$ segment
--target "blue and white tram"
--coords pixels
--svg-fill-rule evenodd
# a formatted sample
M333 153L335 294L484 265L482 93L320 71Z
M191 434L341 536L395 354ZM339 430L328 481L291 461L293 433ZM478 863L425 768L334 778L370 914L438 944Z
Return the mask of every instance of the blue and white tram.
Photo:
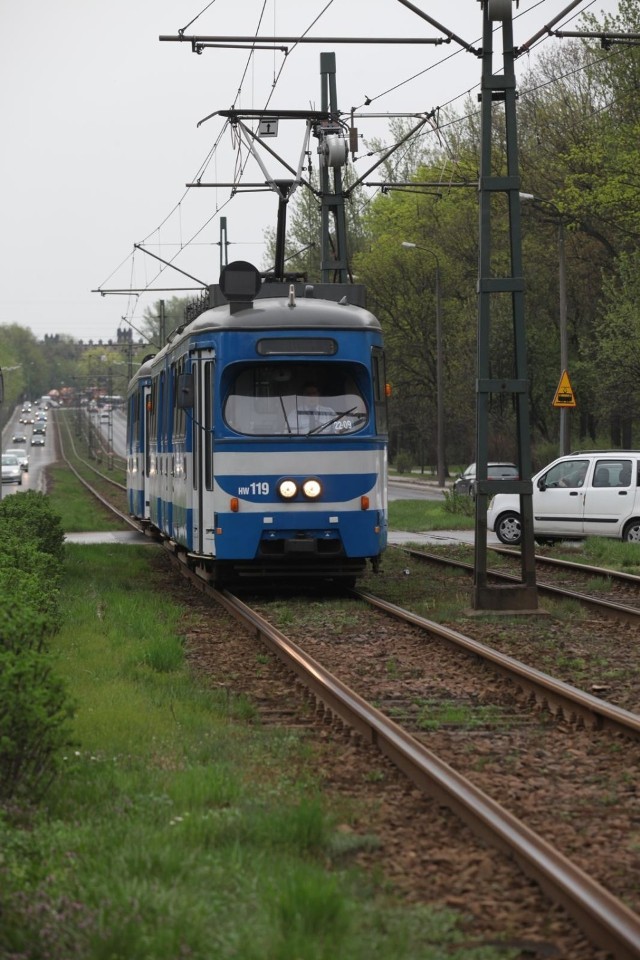
M258 271L241 261L224 268L220 282L220 302L177 331L157 355L143 363L128 389L128 485L130 513L148 522L185 554L189 563L220 583L242 576L310 577L352 582L369 560L377 567L387 539L387 417L382 336L379 321L363 307L347 302L349 285L335 285L341 301L315 298L312 286L291 285L288 296L269 295L283 285L260 284ZM323 297L334 293L332 285L322 284Z

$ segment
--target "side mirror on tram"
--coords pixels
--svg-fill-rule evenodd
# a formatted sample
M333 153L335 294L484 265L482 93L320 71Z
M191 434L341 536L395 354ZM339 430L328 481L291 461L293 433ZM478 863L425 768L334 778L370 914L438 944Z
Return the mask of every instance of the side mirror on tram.
M180 374L178 378L176 404L179 409L192 409L194 405L194 382L192 373Z

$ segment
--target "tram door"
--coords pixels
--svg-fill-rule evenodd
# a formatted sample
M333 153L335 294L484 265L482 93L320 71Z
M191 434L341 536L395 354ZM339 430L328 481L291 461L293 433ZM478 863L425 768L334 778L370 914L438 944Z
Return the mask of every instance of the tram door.
M213 495L213 452L214 379L215 365L212 351L202 351L192 363L194 390L194 397L192 431L193 467L192 475L193 493L193 550L202 554L215 555Z

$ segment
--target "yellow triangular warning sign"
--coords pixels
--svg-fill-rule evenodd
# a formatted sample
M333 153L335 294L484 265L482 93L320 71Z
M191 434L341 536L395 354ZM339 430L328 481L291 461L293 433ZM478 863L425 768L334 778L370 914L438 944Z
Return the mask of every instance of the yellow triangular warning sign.
M576 399L569 378L568 373L565 369L561 376L560 380L553 402L553 407L576 407Z

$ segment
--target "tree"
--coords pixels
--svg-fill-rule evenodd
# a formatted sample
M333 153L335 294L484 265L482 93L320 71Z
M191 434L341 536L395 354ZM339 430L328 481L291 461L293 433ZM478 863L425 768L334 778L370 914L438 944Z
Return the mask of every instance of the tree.
M638 310L640 299L640 253L634 251L618 257L617 270L604 284L604 308L594 324L595 361L599 374L594 390L598 406L603 416L609 418L612 439L618 444L632 446L631 422L640 415L640 356L636 347L640 339L640 314Z
M190 302L189 298L183 298L175 296L167 300L156 301L152 307L145 308L140 326L140 332L148 341L159 349L163 346L169 333L185 322L185 312Z
M444 395L447 425L446 454L449 460L468 457L473 448L473 373L476 300L477 248L474 230L468 230L468 216L476 217L475 198L469 191L452 191L440 198L421 193L391 192L372 201L366 221L369 238L368 248L356 258L358 276L367 286L369 306L383 324L389 377L393 388L391 403L391 456L407 451L419 465L436 462L436 412L437 362L435 281L439 269L443 331ZM419 181L437 177L434 170L421 168L414 178ZM402 249L403 240L417 243L417 250Z

